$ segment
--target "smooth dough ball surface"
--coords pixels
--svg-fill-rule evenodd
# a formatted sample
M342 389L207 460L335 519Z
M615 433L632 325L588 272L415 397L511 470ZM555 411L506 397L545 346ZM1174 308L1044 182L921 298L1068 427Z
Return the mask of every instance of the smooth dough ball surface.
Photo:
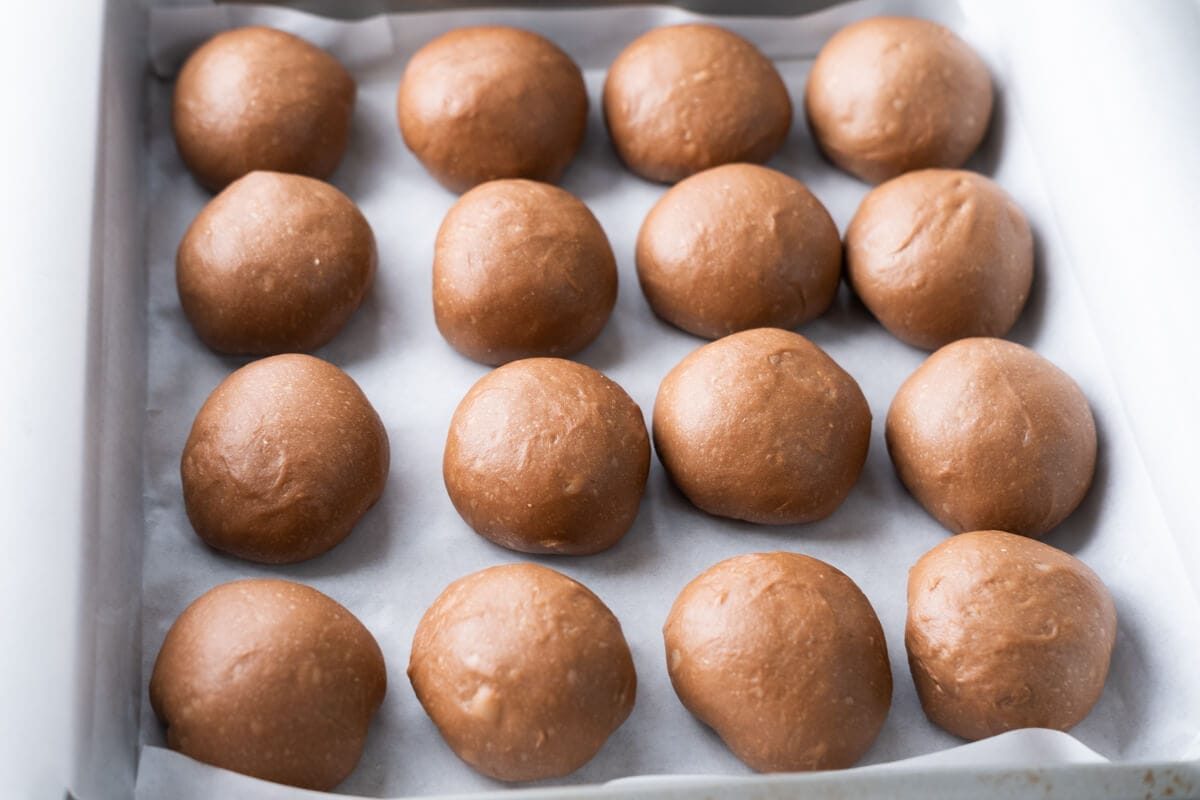
M377 266L377 252L372 229L355 204L333 186L309 177L271 172L252 172L231 184L204 207L187 231L177 252L176 277L182 307L198 336L212 349L228 354L261 355L313 351L332 340L359 306L373 282Z
M293 563L320 555L340 543L383 492L389 469L389 441L381 420L356 383L338 367L311 356L290 354L258 360L236 371L219 384L199 410L183 450L181 470L185 508L195 532L209 546L242 558L263 563Z
M1019 728L1033 727L1067 731L1086 717L1103 690L1116 637L1116 613L1110 594L1098 576L1080 560L1047 544L1001 531L976 531L952 537L926 553L909 572L906 642L911 672L928 719L952 733L972 741Z
M522 552L585 555L608 549L623 537L635 520L647 479L650 456L649 439L640 409L622 388L593 368L560 359L528 359L510 363L484 376L469 391L452 418L444 454L443 471L447 491L458 512L476 532L499 545Z
M404 141L433 177L451 191L462 192L478 184L500 178L524 178L553 183L561 176L584 140L588 101L581 70L565 52L539 34L510 27L485 26L456 29L436 38L414 54L404 72L397 99L398 122Z
M765 524L795 524L826 518L840 505L858 479L868 451L871 423L869 406L856 381L816 345L798 334L767 327L733 334L695 350L670 371L660 386L652 418L655 450L674 484L699 508L711 514Z
M176 144L184 162L200 184L215 192L251 171L264 170L301 174L324 179L333 173L346 151L356 95L355 81L342 65L327 52L294 35L266 27L247 27L220 33L198 48L186 61L176 80L172 116Z
M984 61L952 31L936 23L914 18L878 16L858 22L840 30L822 48L809 75L805 99L808 120L819 148L839 167L873 184L912 170L934 167L960 167L978 148L986 132L994 105L990 75Z
M456 580L441 594L421 619L414 637L408 675L419 700L454 753L480 773L503 781L530 781L567 775L590 761L633 709L637 682L632 658L617 619L598 597L581 584L547 567L524 563L492 567Z
M319 791L331 790L350 774L361 756L372 716L381 705L387 688L384 658L373 636L353 614L329 597L307 586L279 579L249 579L220 585L193 601L170 628L153 667L148 694L155 713L167 725L167 746L202 762L266 780Z
M604 86L603 102L606 124L618 155L633 172L650 180L671 183L708 168L734 162L764 163L784 144L792 122L792 105L787 89L774 65L749 41L723 28L704 24L687 24L655 28L632 42L611 65Z
M898 477L923 507L951 532L997 529L1039 538L1055 528L1079 505L1092 483L1097 453L1096 426L1085 395L1066 373L1030 349L998 338L969 338L947 345L930 356L901 386L891 404L886 425L886 441Z
M637 242L636 259L639 278L645 296L657 315L690 333L711 339L756 327L793 328L821 315L834 300L841 277L842 248L837 229L827 210L802 183L778 171L752 164L731 164L713 168L684 179L661 197L644 220Z
M861 758L878 735L890 708L892 679L882 627L867 598L850 578L827 563L792 552L741 555L716 564L688 584L677 598L663 629L670 679L680 699L693 714L716 731L739 759L758 771L771 772L849 768Z
M604 231L587 206L566 191L547 184L524 180L496 180L479 186L464 194L446 215L436 238L433 271L434 320L446 341L469 358L494 366L517 359L541 356L569 356L583 349L600 334L616 302L618 277L615 258Z
M846 264L849 283L868 309L894 336L915 347L933 350L958 339L976 336L1004 336L1016 322L1028 298L1033 276L1034 247L1030 227L1022 211L1002 188L984 176L961 170L930 169L907 173L873 189L863 201L846 231Z

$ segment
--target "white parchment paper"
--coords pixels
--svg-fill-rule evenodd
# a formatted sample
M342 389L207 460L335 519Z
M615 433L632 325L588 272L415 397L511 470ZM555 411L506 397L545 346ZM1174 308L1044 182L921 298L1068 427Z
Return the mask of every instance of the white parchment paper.
M594 10L437 12L343 24L285 11L238 7L161 10L152 15L149 115L149 386L146 428L143 684L171 621L197 596L221 582L252 576L279 576L308 583L341 601L373 631L388 661L389 690L358 768L338 791L369 796L407 796L500 788L456 760L421 709L405 676L411 638L421 613L450 581L485 566L531 558L498 548L476 536L456 514L441 483L441 455L448 423L456 404L486 369L458 355L439 336L432 318L430 269L435 231L455 198L429 178L403 144L394 121L395 91L406 59L429 38L456 27L484 22L524 26L553 38L584 67L592 104L587 142L562 182L596 212L618 256L621 283L616 310L600 338L578 357L625 386L649 418L660 378L701 341L656 320L639 292L632 260L641 219L666 188L631 176L611 153L598 101L606 67L625 44L649 28L696 18L678 10L649 7ZM358 381L386 423L392 446L391 475L383 499L337 549L306 564L272 569L216 554L194 537L183 510L178 463L192 419L209 392L242 361L213 355L195 339L180 309L174 282L174 249L208 195L191 180L175 151L169 126L170 78L190 49L218 29L266 23L301 34L335 53L354 73L360 88L350 149L333 182L361 206L379 240L380 268L375 290L339 338L316 354L344 368ZM1004 89L1005 45L940 3L853 3L801 19L717 19L752 40L777 62L797 106L792 135L770 165L803 180L829 208L842 231L868 187L826 164L814 150L802 114L803 88L811 60L825 39L848 21L884 11L931 17L957 29L990 59L999 100L989 139L969 166L994 177L1027 211L1036 235L1037 273L1030 301L1011 338L1033 347L1073 375L1091 400L1101 435L1096 484L1079 510L1046 540L1088 562L1108 584L1117 603L1120 630L1106 691L1090 716L1071 733L1087 748L1113 760L1176 759L1198 754L1200 614L1131 434L1073 272L1088 268L1067 259L1024 127ZM948 534L909 497L895 478L883 443L883 421L894 391L927 355L893 340L844 289L827 315L801 329L856 377L869 400L875 421L868 463L844 506L827 520L799 527L762 527L712 518L689 506L654 460L640 516L622 543L604 554L583 558L532 558L585 582L622 621L638 669L639 691L634 713L590 764L557 784L584 784L654 774L750 774L715 737L680 706L667 679L659 629L677 593L691 578L718 560L742 553L786 548L831 562L855 579L875 606L887 635L895 682L892 712L864 766L937 753L936 764L1047 763L1093 758L1086 748L1046 747L1035 732L1017 732L980 749L935 728L922 714L909 676L903 645L907 568ZM191 762L162 750L163 734L143 694L139 798L303 796ZM895 768L919 771L931 762L921 759Z

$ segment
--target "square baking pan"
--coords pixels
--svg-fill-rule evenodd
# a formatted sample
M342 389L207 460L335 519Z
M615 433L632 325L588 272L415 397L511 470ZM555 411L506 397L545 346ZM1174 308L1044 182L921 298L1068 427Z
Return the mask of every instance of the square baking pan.
M1194 4L1152 5L1135 12L1113 1L1070 10L1019 3L1003 8L965 1L960 9L973 28L996 46L1001 118L1020 121L1028 131L1053 216L1158 505L1153 511L1175 536L1183 572L1194 582L1200 566L1191 454L1200 441L1190 398L1195 396L1196 330L1186 303L1200 290L1193 267L1200 259L1195 229L1200 163L1193 132L1200 128L1200 10ZM65 639L41 658L55 658L44 674L63 681L49 717L62 725L51 734L53 753L41 754L66 793L80 799L133 796L142 735L144 694L142 639L143 466L148 352L146 257L148 83L152 8L176 7L180 21L211 10L208 3L107 0L99 13L75 24L89 26L99 64L96 85L79 89L96 121L72 175L58 174L64 190L87 191L86 258L74 265L74 292L56 310L71 314L40 377L62 395L28 411L32 430L45 429L64 443L49 454L17 437L5 467L38 476L55 453L71 454L54 501L32 491L14 499L12 525L35 519L51 501L66 536L58 550L29 548L28 597L54 595ZM838 773L783 775L631 776L599 785L504 790L506 796L641 797L898 797L1182 797L1200 795L1200 729L1194 743L1168 754L1112 763L1072 751L1053 735L1029 741L1029 764L1014 765L1009 755L992 763L984 747L964 765L934 756L918 767L884 764ZM492 4L366 0L302 0L285 4L309 13L353 19ZM680 6L705 14L803 16L840 4L701 0ZM28 697L15 721L46 714L39 698ZM187 764L174 773L205 781L208 767ZM857 3L861 14L885 12L893 3ZM596 3L614 15L631 7ZM275 790L262 784L254 789L266 798ZM300 796L279 788L278 797ZM1141 68L1130 78L1126 64Z

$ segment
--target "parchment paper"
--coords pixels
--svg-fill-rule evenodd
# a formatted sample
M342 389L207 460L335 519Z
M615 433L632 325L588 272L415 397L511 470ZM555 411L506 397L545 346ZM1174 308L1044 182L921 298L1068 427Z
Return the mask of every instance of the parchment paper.
M695 18L672 8L438 12L341 24L280 10L241 7L153 11L149 111L149 389L146 416L143 684L171 621L196 597L218 583L250 576L279 576L308 583L341 601L373 631L388 661L389 691L358 768L338 791L369 796L417 795L500 788L456 760L421 709L405 676L411 637L421 613L451 580L490 565L531 558L560 570L590 586L622 621L638 669L639 691L634 713L591 763L559 784L598 783L631 776L662 774L750 774L713 735L682 708L667 681L660 628L674 597L686 582L716 561L741 553L786 549L825 559L856 579L877 610L887 635L895 682L892 712L864 766L940 752L936 764L979 764L982 754L1027 764L1089 758L1086 749L1044 747L1033 732L1017 732L984 748L970 747L926 721L915 696L903 648L906 569L948 534L905 493L893 473L883 441L883 421L894 391L927 355L889 337L845 288L828 314L800 329L856 376L875 418L870 454L861 479L842 508L824 522L792 527L761 527L708 517L672 488L655 459L637 523L618 547L587 558L532 558L501 549L477 537L457 515L441 485L441 454L449 419L460 398L487 369L460 356L441 339L432 320L430 268L435 231L456 197L438 186L404 147L394 121L394 96L405 61L417 47L445 30L486 21L528 27L554 39L584 67L592 104L587 142L562 182L599 217L618 257L621 284L616 310L600 338L578 357L625 386L649 418L658 384L669 368L702 342L655 319L638 290L633 261L634 240L644 215L665 189L627 173L610 150L598 104L605 68L625 44L649 28ZM272 569L216 554L194 537L183 510L178 463L193 417L210 390L243 361L216 356L197 342L180 310L174 282L174 252L188 224L208 198L185 171L172 142L169 123L170 77L189 50L217 29L264 23L296 32L329 49L352 69L360 87L351 147L333 182L360 204L379 240L380 271L374 292L340 336L316 354L343 367L358 381L386 423L393 448L386 495L341 546L306 564ZM1010 338L1033 347L1073 375L1092 402L1102 439L1095 485L1079 510L1046 540L1088 562L1108 584L1116 600L1121 628L1106 691L1090 716L1072 734L1088 748L1110 759L1183 758L1200 754L1200 685L1195 682L1200 614L1133 439L1072 271L1088 267L1068 261L1022 122L1004 93L1005 46L942 4L870 2L845 5L810 17L787 19L721 18L718 22L748 37L778 63L797 108L792 135L770 164L806 182L844 229L868 186L834 169L816 154L801 113L805 75L822 41L848 21L884 11L930 17L955 28L989 58L998 90L997 113L986 145L968 166L995 177L1027 211L1037 239L1037 272L1031 301ZM140 798L202 796L283 797L291 794L163 752L163 733L143 696ZM922 759L897 769L923 769Z

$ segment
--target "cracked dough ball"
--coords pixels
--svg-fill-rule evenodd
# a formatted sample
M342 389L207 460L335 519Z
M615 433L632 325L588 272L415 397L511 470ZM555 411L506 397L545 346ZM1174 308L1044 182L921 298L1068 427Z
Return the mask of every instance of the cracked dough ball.
M950 531L1003 530L1039 538L1058 526L1081 502L1092 483L1097 451L1096 427L1085 395L1068 375L1043 357L1021 345L994 338L970 338L951 343L931 355L900 387L890 407L886 424L886 442L898 477L923 507Z
M414 636L408 674L417 697L454 753L480 773L503 781L530 781L567 775L590 761L628 716L634 705L637 681L633 661L618 620L599 598L579 583L547 567L524 563L492 567L462 578L449 585L422 617Z
M603 102L606 124L618 155L634 173L650 180L672 183L711 167L734 162L764 163L783 145L792 124L792 106L787 89L775 66L749 41L723 28L704 24L684 24L653 29L628 45L611 65L604 86Z
M906 643L911 671L923 707L930 720L955 735L974 740L1020 728L1036 727L1067 731L1086 717L1103 690L1116 637L1116 613L1110 594L1098 576L1080 560L1046 544L1002 531L977 531L952 537L923 555L909 573Z
M455 29L429 42L414 54L404 72L397 98L398 123L406 145L437 181L450 190L459 193L486 181L502 178L524 178L552 183L560 178L584 140L589 99L580 69L565 52L539 34L510 27L484 26Z
M741 555L715 564L687 585L676 599L663 629L670 679L681 701L693 714L716 731L738 758L757 771L778 772L847 768L859 760L878 736L890 708L892 680L883 629L869 601L849 577L826 563L794 552Z
M331 598L302 584L276 579L252 579L223 584L205 593L184 610L169 630L154 665L149 688L152 708L167 727L167 746L202 762L266 780L319 791L331 790L352 772L362 753L371 719L387 692L384 658L373 636L354 615Z
M841 504L859 477L870 444L871 412L856 381L816 345L798 334L774 328L760 328L733 334L698 348L673 368L660 385L653 413L653 434L657 455L674 483L697 507L711 514L765 524L793 524L825 519Z
M267 27L247 27L220 33L198 48L186 61L177 78L173 100L173 125L176 143L183 160L198 182L214 193L251 171L262 170L301 174L323 179L329 177L339 165L348 143L357 87L350 74L332 55L296 36Z
M877 186L864 199L846 231L846 261L848 282L870 311L892 335L917 348L935 349L958 339L974 336L1004 336L1016 322L1028 297L1033 277L1034 243L1025 215L1002 188L984 176L961 170L930 169L908 173Z
M639 279L645 296L657 315L674 325L698 336L714 338L755 327L793 328L824 313L833 301L840 283L842 250L837 227L824 207L802 183L778 171L752 164L731 164L707 170L683 180L660 197L644 221L637 242L636 258Z
M255 361L233 372L214 390L198 412L182 454L181 474L185 508L195 532L209 546L242 558L268 564L294 563L318 556L339 544L382 495L389 469L389 440L380 418L352 378L332 364L310 356L289 353Z
M809 76L805 96L807 117L818 146L835 165L873 184L912 170L933 167L960 167L978 148L987 130L994 102L990 75L984 61L950 29L922 19L881 16L863 20L841 29L821 48Z
M563 359L526 359L505 365L484 376L471 389L453 414L444 454L443 471L447 491L457 511L476 532L498 545L522 552L585 555L602 551L618 543L634 522L646 484L650 455L649 439L640 408L620 386L592 368Z
M574 355L593 341L602 331L616 302L618 279L616 262L605 233L587 206L565 190L547 184L524 180L496 180L481 185L465 193L448 212L437 234L433 267L433 300L435 321L444 338L461 353L478 362L495 365L521 358Z
M200 339L217 352L244 355L267 355L315 350L333 339L357 309L373 283L377 265L377 251L371 227L356 205L336 188L322 181L298 175L259 171L236 180L206 205L187 230L177 252L176 277L182 308Z

